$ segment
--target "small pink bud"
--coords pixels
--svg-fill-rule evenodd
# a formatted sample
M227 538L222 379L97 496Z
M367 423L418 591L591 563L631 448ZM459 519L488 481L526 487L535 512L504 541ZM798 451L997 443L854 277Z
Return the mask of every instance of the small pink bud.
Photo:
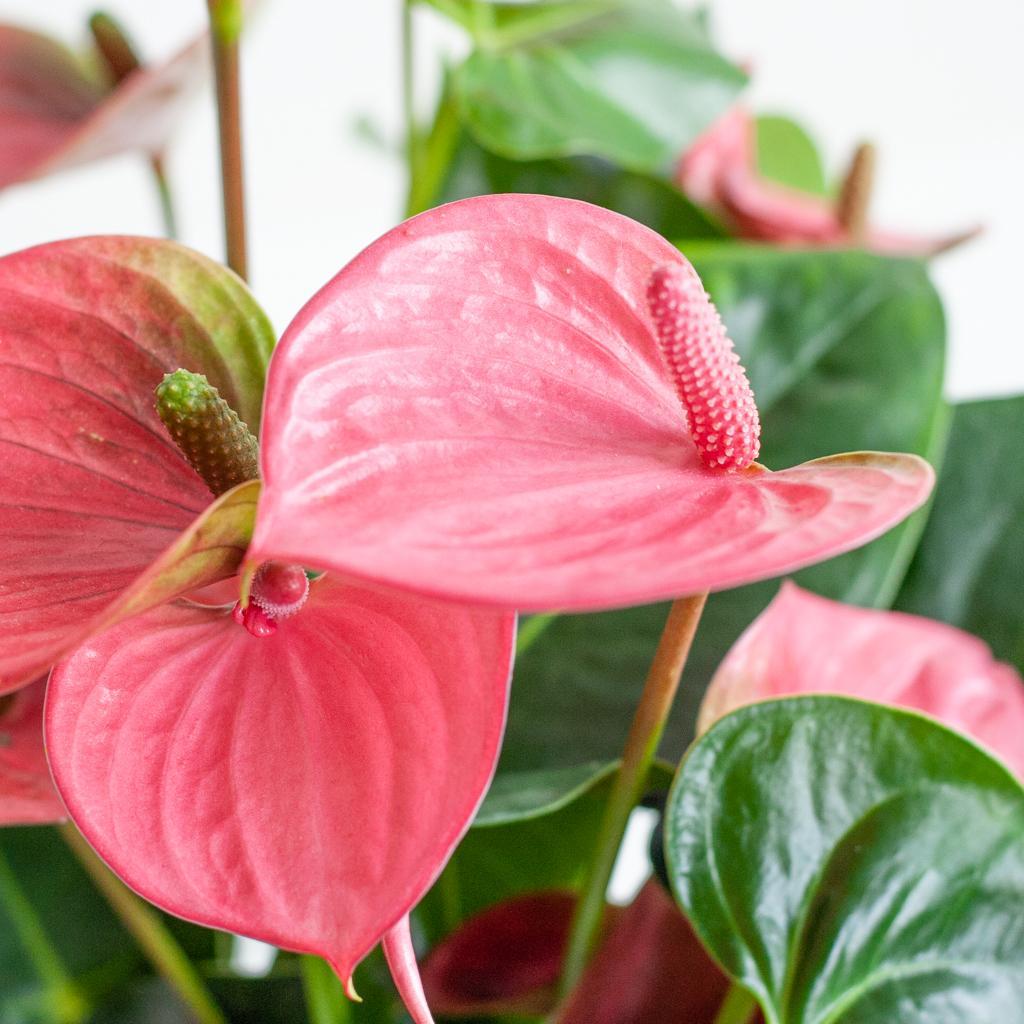
M252 636L259 638L264 638L273 635L277 629L276 621L267 615L263 609L251 601L244 609L240 602L236 603L232 613L234 621L238 624L245 627Z
M309 590L309 580L302 566L265 561L257 570L253 578L248 607L243 608L239 602L233 610L233 617L237 623L244 626L254 637L267 637L276 632L278 620L289 617L299 611L306 601Z
M746 375L717 311L707 295L699 278L690 265L673 263L660 266L653 271L648 283L647 298L659 345L688 418L690 432L703 462L708 468L728 470L743 469L751 465L759 455L760 423L755 400Z

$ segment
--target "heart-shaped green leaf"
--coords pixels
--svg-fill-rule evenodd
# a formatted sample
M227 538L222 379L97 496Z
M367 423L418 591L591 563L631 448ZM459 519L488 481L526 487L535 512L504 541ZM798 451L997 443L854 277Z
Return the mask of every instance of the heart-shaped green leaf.
M803 127L789 118L776 115L761 115L755 120L757 168L761 175L787 187L819 195L826 195L828 191L823 163L815 143Z
M947 449L927 526L895 606L899 609L945 621L982 637L1000 659L1011 661L1024 672L1024 590L1021 585L1024 562L1024 395L1010 398L966 403L955 407Z
M727 108L745 81L744 74L714 51L700 18L659 0L629 3L563 29L556 35L535 36L520 45L476 50L455 73L455 88L465 121L485 148L518 160L581 154L600 155L635 170L664 171L697 135Z
M941 387L945 342L941 305L922 265L853 252L817 253L782 252L729 245L687 246L743 357L762 413L764 460L769 466L792 464L836 450L866 448L914 451L936 459L946 433ZM516 666L508 728L496 784L512 786L511 773L605 763L618 755L667 611L665 604L617 611L526 620ZM677 758L692 737L696 711L709 678L729 647L774 596L779 583L773 581L711 596L684 678L678 710L669 724L663 754ZM885 607L901 580L920 528L919 515L869 546L797 574L803 586L835 599Z
M680 768L667 808L666 847L670 877L677 896L707 947L725 968L760 999L769 1024L933 1024L957 1021L1024 1022L1024 931L1020 924L1024 893L1024 790L1003 766L961 736L918 714L836 697L815 696L754 704L722 719L698 742Z
M481 195L499 193L532 193L580 199L622 214L647 225L669 239L717 239L724 235L723 229L673 185L655 176L624 170L600 158L588 157L519 161L508 159L487 151L465 132L461 132L439 194L431 205Z

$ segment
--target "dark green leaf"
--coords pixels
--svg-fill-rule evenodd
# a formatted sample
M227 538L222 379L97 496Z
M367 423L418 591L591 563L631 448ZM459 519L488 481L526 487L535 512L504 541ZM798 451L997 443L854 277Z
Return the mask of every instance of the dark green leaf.
M559 196L586 201L615 211L647 225L669 239L713 239L722 237L723 230L677 189L666 181L644 174L625 171L599 158L581 157L550 160L513 161L488 152L463 132L453 155L437 204L478 195L515 192Z
M778 468L834 452L863 449L904 450L935 456L942 449L944 422L941 386L945 344L942 308L921 264L890 260L863 253L796 253L723 245L688 247L743 357L762 411L765 463ZM662 604L620 611L556 617L545 625L517 660L506 740L498 774L499 785L513 787L509 773L604 763L618 756L668 609ZM724 653L776 593L777 580L716 595L709 599L662 752L675 759L690 741L696 711L708 681ZM796 575L804 586L838 600L884 605L891 601L916 542L921 517L865 548Z
M824 168L820 155L812 139L800 125L788 118L774 115L764 115L756 118L756 144L757 166L761 175L780 184L801 191L825 196L828 192Z
M465 121L486 149L519 160L584 154L602 156L631 169L664 172L698 134L729 106L746 79L741 71L715 53L699 20L666 2L634 2L549 36L501 49L477 49L455 73L454 86Z
M1024 435L1024 396L961 404L954 409L948 445L932 509L922 540L896 603L898 609L942 620L982 637L1000 659L1010 661L1024 672Z
M730 973L759 998L772 1024L934 1024L973 1021L1024 1022L1024 791L1008 771L969 741L926 718L903 711L840 698L816 696L751 705L721 720L698 742L681 767L669 799L666 844L671 879L678 898L707 947Z

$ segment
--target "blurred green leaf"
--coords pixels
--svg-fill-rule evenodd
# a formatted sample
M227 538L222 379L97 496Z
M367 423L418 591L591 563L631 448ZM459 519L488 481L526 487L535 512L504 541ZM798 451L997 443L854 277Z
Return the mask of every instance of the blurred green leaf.
M762 1002L767 1018L777 1024L927 1024L958 1021L1024 1022L1024 932L1019 923L1024 900L1024 790L1003 766L963 737L918 714L841 698L814 696L750 705L724 718L699 740L681 767L669 800L665 835L670 877L677 896L705 945L721 964Z
M695 137L728 107L746 80L744 73L714 52L700 19L661 0L635 0L560 31L556 37L544 36L500 49L477 49L454 74L454 88L465 122L486 149L513 159L535 159L583 154L601 156L632 170L665 172Z
M488 152L463 131L453 154L440 194L435 200L437 204L478 195L501 193L531 193L574 198L607 208L645 224L670 239L715 239L723 237L723 229L670 183L652 176L623 170L600 158L582 157L547 160L513 161Z
M954 407L948 444L930 517L897 602L895 608L948 622L983 638L999 658L1013 663L1024 673L1024 436L1024 395L1016 397L965 403Z
M758 171L766 178L793 189L822 196L828 195L828 187L821 157L814 142L802 126L786 117L774 115L763 115L756 118L756 151Z

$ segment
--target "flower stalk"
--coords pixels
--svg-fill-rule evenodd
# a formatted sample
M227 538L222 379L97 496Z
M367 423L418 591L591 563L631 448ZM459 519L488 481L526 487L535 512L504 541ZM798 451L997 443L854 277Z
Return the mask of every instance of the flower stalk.
M89 18L89 27L101 60L106 68L112 86L116 86L143 66L135 48L121 25L110 15L105 12L96 12ZM149 162L159 201L165 236L172 240L177 238L177 219L173 195L168 178L163 153L156 152L150 155Z
M605 809L596 847L573 919L561 981L561 995L566 996L578 982L595 947L603 919L607 887L629 818L641 796L677 692L680 680L707 597L702 594L673 601L627 738L620 767Z
M158 972L167 982L194 1016L198 1024L228 1024L226 1017L216 1003L199 973L155 911L137 896L110 871L72 823L68 822L58 827L66 843L124 925Z
M244 168L241 131L241 114L239 42L243 21L242 0L208 0L213 47L219 132L227 265L245 280L248 276L247 236L245 212Z

